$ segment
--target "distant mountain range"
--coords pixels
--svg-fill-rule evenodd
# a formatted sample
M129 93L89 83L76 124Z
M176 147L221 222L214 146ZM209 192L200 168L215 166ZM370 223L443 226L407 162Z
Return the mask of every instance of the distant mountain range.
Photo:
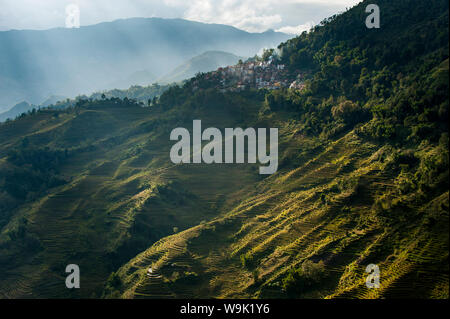
M176 68L168 74L157 80L160 83L167 83L178 82L192 77L196 75L196 73L203 72L209 72L225 66L237 64L239 60L243 58L230 53L219 51L208 51L189 60Z
M0 114L0 122L4 121L8 119L13 119L19 115L23 113L25 113L33 109L34 106L24 101L19 103L14 106L9 110Z
M41 107L48 107L48 106L56 104L58 102L67 99L63 96L60 96L52 95L39 104L29 104L28 102L24 101L21 102L16 104L11 108L8 110L4 112L0 113L0 122L2 122L8 119L13 119L22 114L32 110L33 108L37 109Z
M7 111L0 113L0 123L9 119L13 120L22 114L37 109L49 107L56 110L75 106L78 101L90 99L93 100L102 100L104 95L105 98L117 98L122 99L126 98L134 100L140 103L148 104L148 100L161 95L166 90L175 84L160 85L154 82L152 85L144 86L134 85L126 89L114 89L106 91L104 90L92 93L91 95L78 95L76 98L70 99L63 96L51 96L46 99L40 104L29 104L26 100L16 104Z
M289 35L271 30L263 33L249 33L227 25L207 24L179 19L143 18L132 18L73 29L59 28L39 31L31 30L13 30L0 32L0 104L0 111L24 100L36 104L52 94L71 96L81 93L88 93L105 89L124 88L134 84L148 84L170 72L178 65L195 56L208 51L224 51L240 56L252 56L263 48L272 47L288 39Z
M115 89L107 91L97 91L88 97L92 99L101 99L102 93L107 97L113 97L122 98L126 97L135 99L146 104L148 99L157 96L170 86L166 84L169 84L182 81L190 78L201 72L209 72L225 66L237 64L239 60L244 58L233 54L221 51L209 51L188 60L161 78L157 79L148 71L144 70L136 72L128 78L116 81L114 87L119 88L126 83L134 83L134 85L126 89ZM19 102L8 110L4 112L0 112L0 123L8 119L12 119L35 108L52 106L56 108L62 108L76 104L77 99L73 99L66 101L67 97L58 95L52 95L39 104L31 104L26 101ZM145 83L151 83L154 81L164 85L162 86L158 85L146 86ZM85 95L80 95L79 98L89 98Z

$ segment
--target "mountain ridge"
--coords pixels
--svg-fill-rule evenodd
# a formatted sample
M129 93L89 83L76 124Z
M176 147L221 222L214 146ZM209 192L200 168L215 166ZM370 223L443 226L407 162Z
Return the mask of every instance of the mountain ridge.
M93 91L111 89L111 79L125 79L137 71L146 70L158 77L170 71L173 67L194 56L209 50L221 50L241 55L253 55L265 47L275 45L291 36L280 33L271 34L251 33L228 26L202 23L178 19L140 18L142 19L126 19L73 29L61 28L45 30L35 30L5 31L0 32L0 46L10 48L0 52L0 64L3 79L0 83L0 105L4 107L25 100L35 104L50 95L73 96L82 92L88 94ZM129 86L137 83L124 83L123 86Z
M285 65L282 75L290 79L302 75L302 88L218 90L220 80L211 73L199 74L180 85L170 86L146 107L132 99L110 96L97 99L80 99L65 109L44 109L0 125L0 288L0 297L67 298L379 298L449 298L449 138L448 134L449 88L448 1L405 0L396 2L379 0L383 15L382 28L368 31L364 24L366 0L342 14L328 18L309 32L280 44L277 50L267 52L257 60ZM175 164L170 161L171 131L179 126L190 130L194 119L201 119L204 127L226 128L235 127L277 127L279 132L279 164L277 173L268 176L258 175L258 164ZM74 263L81 267L81 289L71 290L64 288L65 266ZM380 267L380 289L368 289L366 267L372 264ZM402 17L406 7L410 9L408 17Z
M238 61L243 58L227 52L221 51L207 51L203 53L190 59L184 63L174 69L169 73L158 79L157 82L164 83L180 82L181 81L190 78L194 76L200 72L206 72L213 71L221 67L237 64Z

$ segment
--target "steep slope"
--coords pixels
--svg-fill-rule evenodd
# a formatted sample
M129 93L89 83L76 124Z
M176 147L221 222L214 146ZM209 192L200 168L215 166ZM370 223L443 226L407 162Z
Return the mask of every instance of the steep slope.
M179 87L171 86L147 108L128 99L104 97L98 100L80 100L72 107L37 111L0 126L0 296L7 298L22 297L197 298L201 297L262 298L448 298L449 207L448 114L449 103L448 26L448 2L407 0L394 2L379 0L384 22L380 30L367 30L364 26L366 1L339 16L326 20L312 32L282 44L269 60L285 65L289 78L304 75L304 89L218 91L216 80L207 74L200 74ZM258 164L172 164L169 157L171 129L184 127L191 131L193 119L202 119L202 128L211 127L279 127L279 167L275 175L258 175ZM79 264L81 271L81 289L71 290L64 288L65 266L71 263ZM367 289L365 268L368 264L378 264L381 274L380 289ZM408 18L401 18L406 8L410 8Z
M116 284L123 297L158 297L162 290L169 296L180 298L196 297L243 298L261 297L278 298L298 296L305 298L342 297L358 298L443 297L448 286L447 264L448 260L448 190L410 212L411 205L397 210L398 218L408 219L407 223L394 221L374 209L381 198L398 197L398 177L388 169L392 159L387 156L392 150L364 142L352 132L337 141L295 170L280 174L243 190L232 198L238 203L226 206L222 214L210 222L189 229L161 240L135 258L117 272L121 286ZM318 279L292 276L292 271L302 266L305 261L324 262L324 271ZM370 290L365 287L365 267L373 262L381 268L382 290ZM154 287L153 278L145 275L149 267L166 280ZM407 202L415 202L418 198L412 197ZM114 298L120 295L110 293Z
M178 111L166 112L113 98L92 102L62 110L41 110L0 126L0 159L1 211L0 262L2 269L0 294L4 297L99 297L105 281L112 271L160 238L208 220L216 215L215 205L220 205L222 192L232 192L241 187L235 183L235 177L250 183L258 177L246 166L232 167L212 166L206 169L195 167L180 171L168 158L171 142L168 137L173 126L180 124ZM202 110L190 112L195 116L207 118L212 122L228 126L234 123L232 100L222 107L211 109L205 104ZM83 271L83 289L73 292L61 285L66 262L78 264ZM192 121L185 121L184 125L192 125Z
M207 223L160 240L120 269L108 286L109 296L130 298L159 297L158 292L164 291L166 296L181 297L239 297L420 298L448 298L448 209L448 48L448 2L439 1L430 6L426 1L403 1L394 3L380 2L384 23L381 30L367 30L363 23L365 2L344 14L325 21L310 34L305 34L279 46L282 60L294 74L305 69L314 74L306 82L306 89L300 93L293 90L272 92L266 95L265 111L270 125L280 127L282 137L283 169L274 175L233 195L233 203L225 206L218 217ZM381 289L367 289L365 267L375 263L381 268ZM286 112L294 117L289 122L276 120ZM404 12L409 9L408 19L399 19L398 12ZM193 82L208 86L206 78L200 77ZM145 272L151 267L154 274L149 277ZM154 280L155 273L160 276L159 282Z
M158 82L162 83L166 83L179 82L186 79L190 78L201 72L206 72L213 71L221 67L237 64L241 58L233 54L225 52L217 51L208 51L189 60L184 63L176 68L168 74L159 79Z

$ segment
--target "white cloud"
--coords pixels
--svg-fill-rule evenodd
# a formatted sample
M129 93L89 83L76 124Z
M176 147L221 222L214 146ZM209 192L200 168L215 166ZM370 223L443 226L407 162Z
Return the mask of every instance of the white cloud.
M209 23L215 23L231 25L251 32L264 31L272 27L277 24L282 22L282 18L280 14L274 14L273 1L269 1L265 0L256 2L248 0L192 0L185 2L186 10L183 17L187 19L192 20ZM166 0L173 4L176 0Z
M309 29L311 25L310 21L317 18L322 19L328 16L331 12L335 13L346 8L354 5L362 0L257 0L164 0L165 4L173 7L184 8L183 18L208 23L215 23L231 25L250 32L260 32L265 31L270 28L276 29L286 33L297 34ZM296 12L289 10L294 7L303 8L304 16L296 21L300 25L294 26L290 25L287 21L294 21L299 9ZM315 12L314 17L304 20L314 9L324 13Z
M312 21L303 24L295 26L285 26L278 29L275 31L286 33L288 34L299 35L303 32L306 31L308 31L316 24Z
M324 18L356 4L361 0L149 0L83 0L0 0L0 25L4 28L46 28L63 26L65 21L64 9L67 4L74 3L80 5L81 15L81 24L86 25L123 18L136 17L154 17L173 18L178 17L201 22L225 24L252 32L260 32L265 31L269 28L296 34L304 26L309 26L308 21L320 21Z

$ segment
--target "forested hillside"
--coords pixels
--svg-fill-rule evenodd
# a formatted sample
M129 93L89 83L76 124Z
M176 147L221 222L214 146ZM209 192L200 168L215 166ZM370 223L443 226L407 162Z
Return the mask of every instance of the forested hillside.
M286 67L289 78L305 74L303 89L219 91L213 77L201 73L181 86L170 87L146 108L132 100L105 96L97 100L82 100L69 108L40 110L0 125L0 297L210 298L449 298L449 153L448 122L449 96L448 33L449 5L447 0L380 0L381 29L366 29L365 22L367 1L322 23L311 31L280 45L269 58ZM171 129L178 127L192 128L193 119L202 119L202 127L279 127L279 167L275 175L258 175L258 164L173 164L169 159ZM79 264L81 272L81 289L65 289L65 265ZM374 263L380 268L380 289L367 289L365 267Z
M8 111L0 114L0 122L8 120L12 120L18 117L22 117L35 112L40 109L51 109L55 110L68 108L83 104L89 101L115 98L139 104L143 106L147 106L152 104L154 99L158 97L173 84L158 85L158 83L154 83L146 86L134 85L126 89L114 89L95 92L88 96L84 95L79 95L72 99L60 97L51 97L39 105L31 105L26 102L19 103Z

